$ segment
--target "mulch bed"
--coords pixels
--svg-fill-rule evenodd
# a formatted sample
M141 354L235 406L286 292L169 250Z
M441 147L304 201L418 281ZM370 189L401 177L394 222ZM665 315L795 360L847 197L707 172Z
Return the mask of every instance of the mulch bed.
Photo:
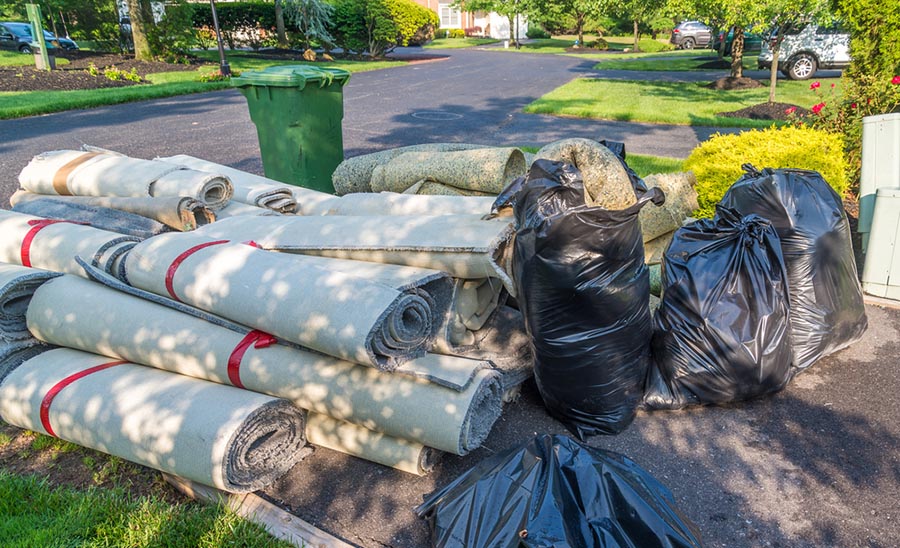
M734 90L751 89L763 87L763 84L754 79L746 77L737 78L729 76L727 77L720 78L706 85L706 88L718 90Z
M133 68L142 78L151 73L194 70L206 61L193 60L189 63L170 63L159 61L139 61L128 55L81 51L63 52L58 56L70 60L67 65L59 65L56 71L40 71L30 67L0 67L0 91L64 91L131 86L140 83L127 80L111 80L102 74L104 68L113 67L128 72ZM88 68L92 63L101 73L95 76L89 73Z
M790 108L795 108L794 117L797 118L802 117L808 114L809 110L799 106L790 104L777 102L771 103L766 102L741 109L736 111L717 113L717 116L740 118L759 120L787 120L789 116L786 111Z

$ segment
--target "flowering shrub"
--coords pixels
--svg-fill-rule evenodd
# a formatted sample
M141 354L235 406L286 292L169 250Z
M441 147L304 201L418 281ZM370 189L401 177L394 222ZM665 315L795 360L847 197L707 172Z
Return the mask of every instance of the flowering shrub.
M141 82L142 79L134 67L129 71L125 71L113 66L103 69L103 75L108 79L112 81L124 81Z

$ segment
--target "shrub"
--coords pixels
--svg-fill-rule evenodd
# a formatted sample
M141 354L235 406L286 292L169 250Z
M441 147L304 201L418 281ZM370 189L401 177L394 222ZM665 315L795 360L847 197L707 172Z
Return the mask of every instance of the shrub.
M851 35L850 47L851 63L843 75L844 91L841 106L843 124L833 128L843 134L849 179L855 188L858 183L861 165L861 127L862 117L900 111L900 81L893 78L900 75L900 13L895 2L883 2L879 0L842 0L834 3L837 14L842 18Z
M398 45L405 46L421 32L427 34L439 25L439 19L436 13L409 0L338 0L335 4L333 35L338 46L346 51L358 53L368 52L372 57L381 57Z
M440 29L434 32L437 38L441 38L458 39L467 37L463 29L450 28L452 29Z
M604 38L599 38L594 40L586 40L584 46L587 48L602 50L608 50L609 48L608 42Z
M542 28L538 26L534 25L529 27L526 33L526 37L530 39L547 39L551 38L551 34Z
M484 33L483 28L479 26L475 26L473 27L468 27L464 29L465 37L483 37Z
M673 45L668 43L664 43L657 40L649 39L639 39L639 46L642 52L652 53L664 51L669 51L674 49Z
M150 25L147 33L151 48L154 55L169 59L187 55L197 42L197 31L192 27L194 6L182 0L168 2L160 21L154 25Z
M267 35L275 33L275 19L274 10L271 3L261 2L230 2L215 4L220 28L224 40L230 49L235 49L239 46L248 45L257 49L261 46ZM212 15L208 4L194 4L192 12L193 28L213 28Z
M809 128L775 127L769 129L748 131L738 134L718 134L698 146L684 163L684 170L692 170L697 177L697 190L700 207L695 214L700 217L709 217L713 215L715 206L727 190L743 173L742 164L749 163L758 168L793 168L817 170L842 197L848 189L848 182L845 175L845 164L842 154L842 139L837 135Z

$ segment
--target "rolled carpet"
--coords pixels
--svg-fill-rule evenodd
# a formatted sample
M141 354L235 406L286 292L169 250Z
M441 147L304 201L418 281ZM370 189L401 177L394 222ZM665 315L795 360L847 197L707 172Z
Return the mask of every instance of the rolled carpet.
M12 371L28 360L55 347L44 344L32 337L28 339L8 342L6 341L0 342L0 383Z
M419 476L425 475L432 470L437 456L436 451L421 444L385 435L348 422L337 420L325 415L310 413L307 419L307 440L312 444L374 462L405 472Z
M646 207L641 210L639 217L644 243L648 242L665 234L672 232L683 225L684 221L699 207L697 193L694 188L696 184L696 178L692 171L682 173L656 174L649 175L643 179L648 188L659 188L667 195L663 205L656 207Z
M27 308L34 293L44 282L61 275L54 272L3 263L0 263L0 343L27 340L33 338L27 327L26 316Z
M339 164L332 175L332 181L337 194L342 195L363 192L372 192L371 184L372 174L376 167L386 164L396 157L407 152L442 151L456 151L488 148L484 145L480 145L456 143L428 143L390 149L346 159Z
M199 171L223 175L231 181L234 189L234 193L231 199L238 202L254 206L273 210L282 213L294 213L297 208L297 202L290 186L283 183L255 175L223 165L186 155L177 155L169 157L157 157L157 161L165 162Z
M494 197L496 193L461 188L434 181L426 180L421 180L404 191L404 194L439 196L481 197Z
M125 275L133 286L161 295L166 295L206 311L329 355L386 370L395 369L400 363L424 354L433 342L447 309L434 311L434 301L416 291L402 292L388 286L324 268L302 256L267 252L248 245L207 238L195 233L173 233L157 236L134 247L125 259Z
M201 226L216 221L216 216L206 205L196 199L184 196L160 197L102 197L80 196L52 196L55 200L91 206L116 209L155 220L179 231L189 231ZM19 189L13 194L10 200L12 206L48 197Z
M255 393L68 348L59 348L37 355L9 373L0 385L0 417L12 425L43 433L165 472L170 473L230 492L250 492L266 487L292 467L302 455L301 450L305 445L305 414L287 401Z
M421 180L433 181L461 189L495 194L499 194L512 180L525 174L527 168L524 156L520 149L493 147L459 151L423 151L402 153L383 165L376 166L373 170L370 183L373 192L389 191L402 193Z
M46 196L40 198L21 202L13 207L11 211L52 219L69 221L86 224L96 228L143 239L174 230L166 225L155 220L116 209L62 201L54 197Z
M227 203L224 207L216 212L216 219L219 220L237 216L278 216L282 214L274 210L255 206L232 200Z
M649 265L656 265L661 264L666 250L673 238L675 231L671 231L662 235L661 235L652 240L644 242L644 251L645 263Z
M348 216L240 217L223 220L196 231L209 237L244 241L251 238L261 248L276 251L421 267L447 272L451 277L473 279L492 277L500 279L512 293L512 283L504 267L508 243L515 231L509 219L486 221L475 215L446 215L442 216Z
M535 159L545 159L569 163L578 169L582 174L588 205L601 207L611 210L621 210L635 204L637 200L627 172L618 157L604 145L593 140L581 138L570 138L547 144L535 153Z
M138 239L128 236L66 221L58 221L4 210L0 210L0 262L38 268L46 270L85 276L84 271L75 259L76 255L86 259L108 272L115 272L123 253L133 246Z
M132 158L111 152L94 152L62 150L43 153L34 157L18 176L22 189L38 194L55 195L134 197L188 196L201 201L214 210L222 207L230 198L233 192L232 185L226 177L184 168L169 163Z
M305 209L303 215L339 215L362 216L400 215L459 215L476 214L485 215L489 214L495 198L489 197L441 196L415 195L383 192L379 193L358 193L335 197Z
M481 368L460 391L420 379L380 372L372 368L278 344L261 332L239 333L180 312L73 276L63 276L44 284L34 296L28 310L28 328L42 341L124 359L154 367L289 399L299 407L393 436L459 455L475 449L484 441L501 412L501 392L496 372Z

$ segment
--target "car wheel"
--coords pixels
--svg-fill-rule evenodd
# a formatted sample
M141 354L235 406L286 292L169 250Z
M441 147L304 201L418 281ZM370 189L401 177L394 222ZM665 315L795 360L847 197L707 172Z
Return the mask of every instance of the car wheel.
M32 48L28 45L22 45L18 50L22 53L28 54L32 53Z
M788 69L788 78L795 80L804 80L813 76L817 69L817 61L812 55L806 54L800 54L793 59Z
M689 50L694 49L695 45L695 42L693 38L685 38L682 43L681 47L684 49Z

